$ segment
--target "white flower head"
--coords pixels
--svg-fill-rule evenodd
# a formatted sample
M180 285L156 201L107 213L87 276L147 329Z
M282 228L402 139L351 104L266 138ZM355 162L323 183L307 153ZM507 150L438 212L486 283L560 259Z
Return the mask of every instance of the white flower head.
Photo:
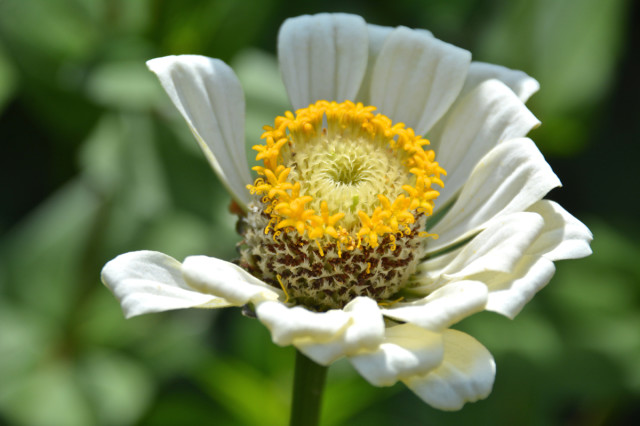
M389 386L401 380L424 401L439 409L454 410L490 394L496 370L492 355L474 338L449 327L477 311L491 310L512 318L552 277L556 260L588 256L591 232L559 205L542 197L561 184L527 133L540 123L523 104L540 86L525 73L490 64L471 62L471 53L434 38L428 31L370 25L357 15L324 14L287 19L279 30L278 55L283 79L295 113L288 112L265 128L264 144L254 146L263 165L254 168L259 179L252 179L244 152L244 94L235 73L221 60L189 55L158 58L147 62L190 127L210 163L243 211L243 251L238 265L206 256L189 256L182 264L165 254L146 251L123 254L106 264L101 278L119 300L126 316L190 307L209 308L249 305L279 345L292 345L319 364L327 365L345 356L372 385Z

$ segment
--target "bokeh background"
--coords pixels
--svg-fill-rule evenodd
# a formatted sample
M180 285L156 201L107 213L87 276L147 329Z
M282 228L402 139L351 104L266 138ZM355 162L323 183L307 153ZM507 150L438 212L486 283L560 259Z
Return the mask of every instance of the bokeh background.
M204 159L183 122L144 63L149 58L170 54L193 53L222 58L233 66L244 85L247 101L247 145L259 139L261 128L288 107L274 55L278 26L288 16L325 11L355 12L374 24L427 28L442 39L473 51L474 58L524 70L541 82L542 89L528 104L544 124L531 134L565 185L549 194L592 228L594 255L584 260L559 262L556 276L514 321L489 313L476 314L459 325L484 343L496 358L498 369L493 396L453 414L434 411L402 386L372 388L343 360L330 368L322 418L324 425L622 425L640 422L640 245L639 136L639 3L631 0L583 0L327 1L310 4L281 0L0 0L0 425L281 425L287 423L294 352L272 344L265 328L236 309L217 311L179 311L124 320L117 302L99 280L101 266L119 253L139 249L160 250L179 259L194 253L234 259L237 239L228 206L230 200Z

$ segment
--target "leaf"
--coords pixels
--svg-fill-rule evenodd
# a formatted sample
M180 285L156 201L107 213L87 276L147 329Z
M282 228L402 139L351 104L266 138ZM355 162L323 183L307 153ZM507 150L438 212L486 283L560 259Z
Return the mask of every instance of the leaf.
M475 58L523 70L538 80L542 86L540 92L533 97L530 103L533 112L542 119L543 126L535 134L536 140L546 152L567 155L582 149L588 139L582 130L585 114L591 113L609 88L620 55L625 27L624 15L628 3L624 0L601 1L597 0L542 0L534 2L519 0L505 3L499 12L493 25L487 26L478 48L474 50Z

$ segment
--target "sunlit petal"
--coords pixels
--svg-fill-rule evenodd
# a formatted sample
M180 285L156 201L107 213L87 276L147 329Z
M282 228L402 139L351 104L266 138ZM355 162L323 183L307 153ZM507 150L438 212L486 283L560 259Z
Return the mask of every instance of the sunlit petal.
M343 14L318 14L312 16L308 15L287 19L281 27L278 39L278 54L283 80L294 109L303 108L320 99L340 102L349 99L354 99L360 87L367 65L368 43L367 25L360 16Z
M149 313L193 307L212 308L231 306L232 304L219 296L203 293L187 284L182 277L181 264L171 257L158 252L148 251L139 251L122 254L106 264L102 271L101 277L103 282L113 293L120 302L126 318Z
M456 202L432 231L439 235L439 239L429 242L428 251L432 252L460 241L476 233L487 226L488 222L504 215L524 210L543 197L554 187L560 186L560 182L533 142L528 139L515 139L500 144L483 157L473 171L468 181L463 188Z
M245 154L244 127L245 102L243 92L239 81L230 67L220 60L194 55L180 55L153 59L147 62L147 66L158 76L160 82L174 104L186 121L210 164L236 200L244 205L248 204L250 198L245 186L252 182Z
M473 402L487 397L492 389L495 377L495 363L492 356L484 346L467 334L454 330L447 330L444 334L444 359L438 368L424 376L417 376L404 380L405 384L422 399L433 407L444 410L458 410L467 402Z
M344 331L335 339L321 344L309 342L307 338L293 343L298 349L310 358L323 365L327 365L343 356L357 353L363 350L378 348L385 334L385 328L382 314L376 302L371 299L361 297L355 299L344 307L344 312L351 315L351 322Z
M483 82L492 79L496 79L500 81L510 88L522 102L525 102L540 89L540 84L533 78L522 71L511 69L498 65L474 61L470 66L468 75L460 95L465 94L472 90Z
M555 267L552 261L544 257L527 255L523 257L513 270L509 273L498 273L486 274L483 279L489 290L489 294L486 309L501 314L513 319L533 297L539 291L549 282L555 271Z
M381 112L395 121L404 123L415 130L417 134L425 134L431 127L446 111L457 97L465 80L471 57L469 52L441 41L424 32L412 30L405 27L398 27L386 37L373 71L370 96L371 103L379 108Z
M258 302L264 300L276 300L283 295L281 291L259 280L235 264L207 256L192 256L185 259L182 269L184 279L190 286L206 293L218 295L236 306L241 306L250 302Z
M437 147L438 161L447 171L444 188L440 190L440 195L436 201L436 209L447 204L458 192L469 178L472 171L481 158L502 141L525 136L529 131L540 123L516 96L503 84L495 80L490 80L481 84L455 105L449 114L441 137L433 143Z
M412 302L404 303L399 303L391 308L383 309L383 315L401 321L415 324L424 328L435 331L441 331L472 314L483 310L487 301L487 288L483 283L474 281L459 281L437 289L426 297Z
M283 346L291 344L297 339L307 339L311 343L320 343L332 341L339 337L350 324L352 320L351 315L342 310L332 310L320 313L311 311L301 306L288 307L280 302L267 301L259 304L256 308L257 317L271 332L274 343Z
M377 350L349 357L350 361L362 376L372 384L376 386L389 386L394 384L398 381L418 375L423 375L434 369L442 362L444 350L442 334L430 331L411 324L403 324L387 329L384 341Z
M536 254L541 255L553 261L564 259L572 259L584 257L590 255L592 251L589 244L592 239L592 234L588 228L558 204L549 200L541 200L530 207L528 211L538 213L544 220L545 225L542 234L528 251L531 254Z

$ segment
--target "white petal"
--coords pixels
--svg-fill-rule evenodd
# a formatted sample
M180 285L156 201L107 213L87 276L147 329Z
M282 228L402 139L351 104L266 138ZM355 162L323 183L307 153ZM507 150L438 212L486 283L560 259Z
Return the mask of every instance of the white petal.
M553 216L560 208L557 204L544 200L534 205L528 212L514 213L491 221L489 226L461 248L438 258L427 261L420 265L414 279L419 285L411 289L414 294L425 293L437 288L448 288L452 282L463 279L481 282L487 286L489 293L485 310L495 311L512 319L535 294L549 282L555 270L552 260L546 253L584 254L584 250L589 248L587 243L579 238L585 226L575 220L575 232L567 231L567 246L563 245L561 231L556 228L566 225L565 221ZM571 235L577 239L572 243Z
M237 201L246 206L250 199L249 193L245 186L252 183L246 156L244 136L244 128L245 106L244 97L240 83L230 67L220 60L194 55L182 55L158 58L148 61L147 65L158 77L163 87L188 124L204 154L215 171Z
M312 343L304 341L294 344L300 351L319 364L327 365L343 356L355 354L364 350L376 349L380 344L384 336L385 328L383 317L376 302L370 298L358 297L345 306L344 311L350 315L351 322L344 331L335 339L325 343Z
M434 407L443 410L458 410L467 402L473 402L487 397L492 389L495 377L495 363L492 356L486 348L470 336L455 330L447 330L444 334L444 360L438 368L424 376L411 377L403 382L424 401Z
M533 297L542 288L549 282L555 271L555 267L552 261L544 257L534 256L524 256L513 272L508 274L502 273L496 273L486 274L485 278L477 277L484 280L489 289L489 295L486 310L497 312L510 318L514 318Z
M438 366L443 358L443 339L441 333L437 333L409 324L403 324L387 329L384 341L376 351L353 356L349 358L354 367L367 381L376 386L390 386L400 380L427 373Z
M489 292L485 309L498 312L511 318L516 315L533 296L539 290L548 283L554 271L553 263L546 259L526 254L542 235L544 221L540 215L530 212L519 212L495 220L461 249L454 259L450 259L448 265L441 270L438 277L430 276L431 282L426 282L428 278L418 273L417 282L424 281L424 286L447 288L452 285L451 281L463 279L480 281L487 286Z
M432 143L432 147L438 152L439 143L445 123L449 117L451 112L456 106L465 96L484 82L492 79L497 80L505 84L524 104L535 93L539 90L540 86L536 80L520 70L513 70L502 66L480 62L471 62L466 80L460 93L448 113L441 118L432 129L428 136Z
M460 279L469 277L479 273L489 271L510 273L540 235L544 224L543 219L536 213L521 212L498 218L469 242L464 247L457 257L449 263L443 271L443 275L450 279L456 278Z
M371 105L370 95L371 85L371 81L374 67L384 42L389 34L393 31L393 27L382 26L371 24L367 24L368 38L368 58L367 65L360 89L356 97L356 101L362 102L365 105Z
M290 345L296 340L302 340L306 339L310 342L329 342L339 336L351 322L351 315L341 310L332 310L322 313L310 311L303 307L297 306L290 308L279 302L266 301L258 304L256 308L257 317L271 332L273 342L282 346Z
M371 102L384 114L388 116L395 122L402 122L413 128L417 134L425 134L446 111L457 97L463 85L469 65L471 56L469 52L439 40L422 31L411 30L405 27L399 27L389 34L385 41L374 68L371 86Z
M541 88L539 82L522 71L511 69L498 65L481 62L472 62L470 66L468 75L462 90L461 95L465 94L472 90L484 81L492 79L496 79L502 82L510 88L522 102L525 102Z
M494 147L503 141L524 136L540 123L508 87L496 80L489 80L481 84L458 102L449 113L443 128L442 135L435 146L438 163L447 171L444 188L440 190L440 195L436 201L436 207L445 205L456 195L471 173L478 161Z
M404 290L411 293L424 296L429 294L446 283L442 278L444 271L450 263L454 261L464 247L464 246L428 259L420 263L417 268L416 272L412 277L412 282L413 286Z
M448 285L453 281L464 279L471 279L485 283L486 275L477 275L485 273L490 276L500 273L507 274L512 274L523 257L525 257L536 240L541 236L543 225L543 219L537 214L529 212L519 212L491 221L490 225L462 247L453 251L426 261L420 264L413 279L418 285L411 288L412 294L427 294L435 289Z
M587 227L555 202L547 200L541 200L530 207L528 210L539 214L543 217L545 224L542 235L538 239L534 245L527 251L531 254L539 254L553 261L563 259L572 259L584 257L590 255L592 251L589 245L592 239L592 234Z
M440 235L438 240L428 240L427 252L433 252L466 238L486 227L489 221L504 215L525 210L535 202L540 200L554 187L560 186L560 182L533 142L528 139L514 139L503 143L494 148L478 163L453 206L430 232Z
M185 259L182 268L183 277L190 286L208 294L214 294L223 298L235 306L241 306L250 302L256 303L265 300L277 300L279 296L284 296L281 291L259 280L238 266L227 261L205 256L190 256Z
M319 100L325 100L341 102L348 99L353 100L358 92L367 64L367 29L365 21L357 15L339 14L319 14L311 16L307 15L288 19L281 26L278 38L278 54L283 80L292 104L295 109L303 108Z
M375 64L386 39L390 33L394 30L394 27L389 27L372 24L367 24L368 36L369 44L367 68L358 94L355 101L361 102L365 105L372 105L370 97L371 85L371 81ZM427 36L434 37L430 31L422 29L414 29L413 31L421 32Z
M447 328L472 314L483 310L487 301L487 288L483 283L474 281L459 281L447 285L438 289L423 299L409 303L399 303L393 307L381 310L384 315L397 320L411 323L430 330L438 332Z
M193 307L208 308L226 307L232 305L224 299L210 294L204 294L190 287L182 278L181 264L171 257L158 252L146 251L138 251L120 255L106 264L102 271L101 277L103 282L114 294L121 304L126 318L148 313Z
M494 273L473 277L486 283L489 289L489 298L486 309L496 312L511 318L515 317L532 297L549 282L555 271L554 260L584 257L592 253L589 245L592 235L588 228L556 203L548 200L541 200L530 207L528 211L539 215L544 221L544 226L533 244L526 251L526 253L511 273Z

